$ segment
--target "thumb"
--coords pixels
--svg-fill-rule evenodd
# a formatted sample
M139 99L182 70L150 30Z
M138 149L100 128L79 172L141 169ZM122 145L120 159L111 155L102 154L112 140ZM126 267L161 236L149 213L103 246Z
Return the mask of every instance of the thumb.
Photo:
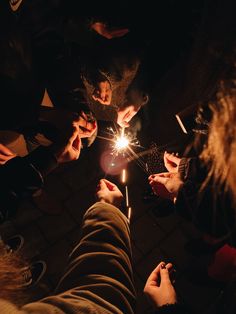
M73 147L78 150L80 149L80 145L81 141L80 140L78 128L75 125L73 128L73 132L70 138L70 140L69 140Z
M168 163L168 161L176 165L177 166L178 166L180 162L180 158L172 154L165 152L165 160L166 158Z

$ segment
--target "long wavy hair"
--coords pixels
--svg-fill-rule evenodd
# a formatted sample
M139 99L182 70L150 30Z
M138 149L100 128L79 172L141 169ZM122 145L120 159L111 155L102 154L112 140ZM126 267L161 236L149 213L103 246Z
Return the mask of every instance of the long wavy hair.
M217 99L214 103L210 105L213 115L209 128L208 140L202 153L201 157L208 166L209 164L209 170L208 179L213 177L213 180L218 186L223 187L231 193L236 203L236 163L235 165L236 157L236 81L234 78L228 81L226 80L221 82L217 95Z

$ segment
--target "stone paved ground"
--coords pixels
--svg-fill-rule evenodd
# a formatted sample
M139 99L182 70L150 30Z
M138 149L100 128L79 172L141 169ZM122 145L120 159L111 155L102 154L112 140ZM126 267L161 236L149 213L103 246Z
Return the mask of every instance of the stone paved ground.
M25 241L22 253L30 260L44 259L47 264L47 271L45 277L36 288L32 289L32 300L37 299L50 293L56 285L65 267L68 254L76 243L79 235L81 219L85 210L94 202L94 192L99 178L104 177L104 173L101 169L99 159L106 143L97 139L88 151L83 153L78 161L60 167L46 179L44 189L30 201L24 202L15 219L0 226L0 233L5 239L17 233L23 234ZM189 253L185 246L190 240L199 237L199 232L173 212L168 215L163 215L164 212L169 210L169 204L158 199L147 199L146 194L148 187L146 174L134 163L130 163L128 171L128 180L130 203L133 209L131 223L131 236L133 249L134 273L138 297L137 306L137 314L151 313L151 309L142 292L147 276L160 261L172 261L176 270L176 286L180 300L182 300L193 308L193 313L199 313L210 308L219 295L220 287L202 277L196 272L200 267L204 267L210 256L197 257ZM175 113L182 109L184 103L181 99L181 90L182 86L181 75L181 68L176 68L173 74L169 73L165 79L168 83L159 84L151 98L150 108L143 113L146 120L143 124L145 133L141 135L144 145L152 140L162 145L169 143L168 149L175 149L175 145L179 140L183 147L186 140L179 128L174 117ZM111 177L106 177L120 184L119 177ZM172 140L178 138L177 142Z
M98 140L78 161L60 168L47 178L44 188L38 196L34 197L32 201L24 202L15 219L2 225L0 229L1 234L6 238L17 233L23 234L25 241L22 253L30 260L44 259L47 264L47 271L45 277L37 287L32 290L32 300L39 298L52 291L61 275L66 264L68 254L76 243L80 230L80 223L84 212L94 201L93 195L98 179L104 175L99 166L100 147L102 142ZM151 313L151 309L142 293L146 278L153 268L161 261L172 261L176 269L176 285L179 297L189 304L194 307L194 313L199 313L204 308L213 303L219 292L219 288L191 282L189 278L189 266L198 263L197 259L186 251L184 245L192 238L198 236L198 232L190 225L185 222L175 213L162 217L158 217L158 212L160 208L167 205L159 200L144 200L144 194L148 186L144 172L134 164L129 164L129 188L130 200L133 210L131 224L131 232L133 252L135 280L138 294L137 314ZM118 177L107 177L119 183Z

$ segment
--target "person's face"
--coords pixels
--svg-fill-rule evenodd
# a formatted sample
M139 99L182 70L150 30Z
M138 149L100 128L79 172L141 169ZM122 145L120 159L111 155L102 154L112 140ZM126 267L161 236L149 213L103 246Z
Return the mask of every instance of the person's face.
M120 108L117 113L118 117L117 118L117 123L122 127L129 127L129 122L137 113L140 110L141 106L139 105L129 105L123 108Z

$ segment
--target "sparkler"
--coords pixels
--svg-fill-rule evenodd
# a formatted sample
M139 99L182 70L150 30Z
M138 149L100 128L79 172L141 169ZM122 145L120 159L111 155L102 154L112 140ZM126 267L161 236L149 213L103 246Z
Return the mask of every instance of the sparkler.
M121 175L120 179L122 184L123 184L125 197L125 203L124 203L126 215L130 223L132 213L132 209L129 203L129 194L127 182L127 164L132 161L135 161L140 168L149 176L150 174L160 172L156 167L161 169L163 162L163 154L165 146L158 146L154 143L149 149L137 152L136 153L135 148L145 148L140 145L138 140L133 135L131 132L127 132L125 128L119 129L110 127L106 129L105 136L97 136L97 137L111 142L111 150L103 152L101 159L101 166L105 172L114 175ZM157 171L153 171L154 169L153 165Z
M98 135L97 137L111 142L111 147L112 149L110 155L110 160L106 156L106 161L102 158L103 169L108 173L115 174L115 172L120 173L122 168L116 170L116 165L118 169L121 164L121 159L123 159L123 163L127 163L133 160L141 167L143 171L147 173L147 169L146 164L143 160L142 156L147 155L150 151L139 153L138 154L133 150L136 148L144 148L140 144L138 140L131 132L127 132L125 128L117 129L109 126L106 130L106 136L102 136Z
M129 204L129 198L128 187L126 183L126 169L123 169L121 175L121 181L124 185L125 183L125 201L126 213L128 220L129 224L130 223L131 215L132 210Z

